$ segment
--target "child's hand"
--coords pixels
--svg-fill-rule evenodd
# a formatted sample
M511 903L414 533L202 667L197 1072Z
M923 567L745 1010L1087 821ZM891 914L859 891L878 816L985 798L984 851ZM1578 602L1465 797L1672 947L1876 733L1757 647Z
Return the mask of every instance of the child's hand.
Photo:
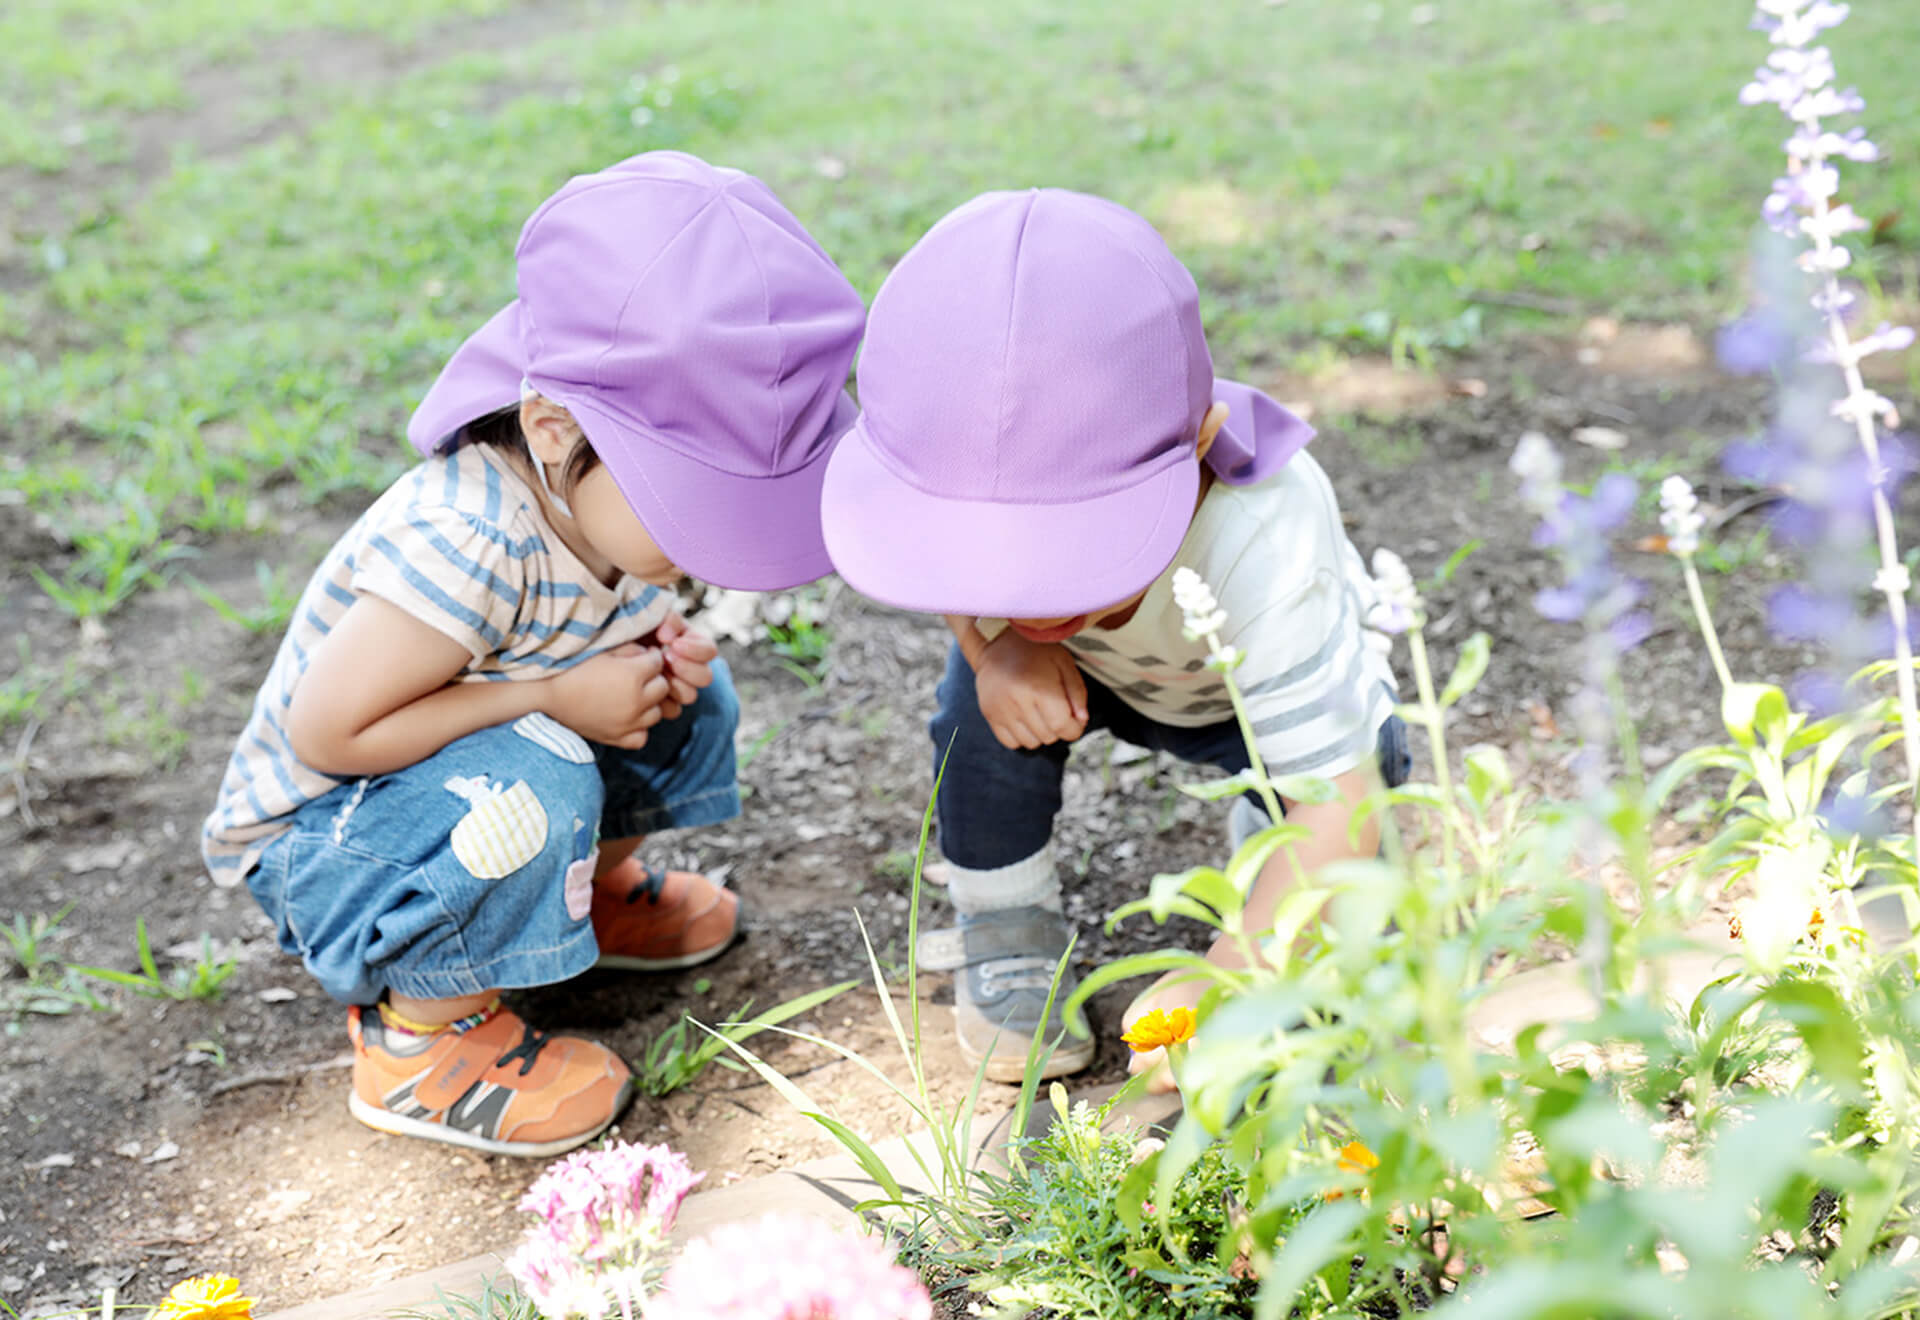
M1008 629L984 647L976 673L976 693L981 712L999 743L1011 749L1032 749L1055 742L1076 740L1084 731L1088 720L1086 684L1074 659L1062 645L1031 643Z
M634 750L646 744L647 730L665 718L673 693L665 671L665 653L660 649L629 642L589 658L544 681L549 685L544 712L590 741Z
M667 615L656 631L655 638L663 657L664 669L670 688L669 709L664 719L677 718L680 710L694 701L699 689L710 685L713 677L711 663L718 655L717 645L708 635L692 628L677 612Z

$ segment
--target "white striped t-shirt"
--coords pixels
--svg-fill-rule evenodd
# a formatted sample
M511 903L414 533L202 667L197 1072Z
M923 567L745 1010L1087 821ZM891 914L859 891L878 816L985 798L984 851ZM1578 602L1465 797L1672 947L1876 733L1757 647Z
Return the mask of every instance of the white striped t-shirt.
M455 681L539 679L590 655L644 636L656 628L672 606L672 594L627 576L610 586L600 581L544 523L535 497L499 454L486 446L462 445L451 453L429 458L398 480L330 550L308 583L226 770L214 810L203 826L201 847L210 872L220 884L236 883L294 811L344 782L302 764L291 748L283 721L310 654L360 595L380 597L466 647L473 658Z
M1206 493L1172 565L1151 585L1131 619L1116 629L1088 628L1064 642L1084 671L1142 714L1162 724L1194 728L1234 718L1221 675L1205 667L1206 642L1185 639L1183 613L1172 597L1171 581L1175 568L1190 567L1206 581L1228 618L1220 638L1247 655L1233 675L1246 700L1259 749L1270 773L1334 776L1361 765L1373 756L1378 732L1392 710L1394 680L1378 636L1362 626L1374 599L1371 582L1341 523L1335 494L1321 467L1303 451L1263 482L1240 487L1217 482Z

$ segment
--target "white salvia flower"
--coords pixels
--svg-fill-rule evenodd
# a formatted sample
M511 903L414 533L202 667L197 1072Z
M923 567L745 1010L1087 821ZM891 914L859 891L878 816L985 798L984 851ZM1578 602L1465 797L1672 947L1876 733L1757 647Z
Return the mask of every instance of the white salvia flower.
M1898 412L1891 400L1876 392L1863 387L1832 405L1832 415L1839 419L1857 424L1870 423L1876 419L1883 419L1890 428L1899 424Z
M1423 604L1405 563L1397 554L1385 548L1375 550L1372 562L1372 574L1377 600L1365 619L1368 626L1382 633L1399 634L1416 625Z
M1682 477L1675 474L1667 476L1660 489L1661 511L1660 520L1667 537L1667 549L1676 556L1687 557L1698 551L1699 533L1704 525L1704 518L1698 511L1698 501L1692 486Z
M1224 644L1211 650L1207 658L1208 667L1220 672L1227 672L1238 667L1245 658L1245 653L1238 647L1228 644Z
M1911 576L1909 570L1902 564L1895 563L1881 568L1873 580L1872 586L1876 591L1889 596L1906 596L1911 586Z
M1829 239L1849 233L1866 231L1872 227L1870 222L1860 215L1848 204L1842 203L1831 208L1823 215L1807 215L1800 220L1800 227L1803 233L1816 239L1824 236Z
M1916 336L1912 328L1883 322L1872 332L1851 344L1855 360L1880 352L1903 352L1914 344Z
M1227 620L1225 611L1220 609L1211 589L1196 571L1183 566L1175 570L1172 582L1173 595L1185 618L1185 634L1189 640L1199 640L1213 633L1217 633Z
M1557 506L1560 500L1562 465L1560 456L1546 436L1536 431L1528 431L1520 437L1509 466L1521 482L1521 496L1528 505L1539 512L1545 512Z
M1796 260L1802 271L1810 273L1831 273L1847 268L1851 262L1851 254L1848 248L1835 246L1822 251L1811 249L1801 253Z

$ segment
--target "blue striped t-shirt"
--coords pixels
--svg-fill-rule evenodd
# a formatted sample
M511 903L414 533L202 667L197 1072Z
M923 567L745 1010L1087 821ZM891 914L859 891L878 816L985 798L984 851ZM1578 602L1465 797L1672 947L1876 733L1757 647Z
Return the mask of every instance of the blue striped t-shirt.
M673 606L671 593L627 576L610 586L599 580L544 523L535 497L499 454L485 446L465 445L419 464L379 498L328 553L306 587L224 775L216 807L202 828L203 855L217 884L238 884L268 840L288 827L290 814L343 782L300 763L286 735L285 716L313 651L359 595L372 595L389 602L466 647L473 658L455 681L534 679L653 631Z

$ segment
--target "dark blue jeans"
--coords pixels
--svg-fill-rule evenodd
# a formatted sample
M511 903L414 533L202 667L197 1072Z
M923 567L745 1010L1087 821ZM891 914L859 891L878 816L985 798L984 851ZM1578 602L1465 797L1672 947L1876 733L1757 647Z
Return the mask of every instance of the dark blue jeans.
M937 774L946 759L936 805L940 849L951 863L972 870L996 869L1031 857L1047 845L1062 798L1062 780L1071 745L1062 741L1031 750L1005 748L996 738L979 710L973 672L957 644L950 651L946 673L938 689L939 710L930 723ZM1232 773L1247 769L1250 762L1238 724L1233 720L1197 727L1168 726L1147 718L1082 671L1088 692L1088 733L1105 728L1125 742ZM1378 743L1379 770L1388 785L1404 783L1412 768L1406 726L1394 715L1381 728Z

